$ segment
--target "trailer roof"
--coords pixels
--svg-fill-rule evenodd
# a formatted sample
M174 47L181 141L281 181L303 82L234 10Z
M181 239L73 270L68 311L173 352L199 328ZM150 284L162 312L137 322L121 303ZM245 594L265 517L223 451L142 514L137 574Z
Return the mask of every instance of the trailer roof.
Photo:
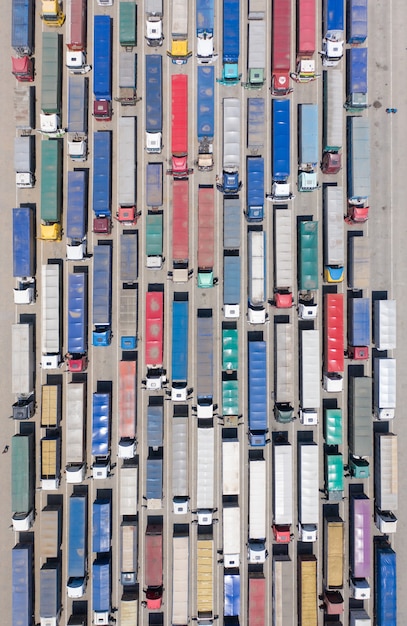
M189 183L188 179L173 179L173 215L172 248L173 261L187 261L189 257Z
M146 297L146 327L145 350L145 358L147 366L157 366L162 365L163 357L163 305L164 301L162 292L147 292Z
M136 366L136 361L122 361L119 362L119 438L135 438L136 432L137 393Z

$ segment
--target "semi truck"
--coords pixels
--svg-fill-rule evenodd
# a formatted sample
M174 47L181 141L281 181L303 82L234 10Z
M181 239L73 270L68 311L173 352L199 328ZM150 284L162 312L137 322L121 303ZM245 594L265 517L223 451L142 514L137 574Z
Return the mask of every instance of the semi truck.
M370 335L370 298L351 297L348 301L348 355L350 359L359 360L367 360L369 357Z
M40 237L43 241L60 241L62 236L61 231L62 180L62 140L58 139L50 141L41 141L41 214Z
M132 52L120 51L119 54L119 81L118 79L119 96L115 97L115 101L119 101L122 106L132 106L136 105L139 99L137 96L137 54Z
M348 204L347 219L350 224L367 222L369 209L368 202L368 198L370 194L370 140L369 119L361 117L347 116L347 176Z
M251 154L255 155L264 147L265 135L265 98L248 98L247 103L247 147Z
M137 534L138 530L137 521L133 518L121 522L120 527L120 548L121 552L120 565L120 582L124 587L136 585L137 580L138 566L137 553L138 547Z
M329 392L335 392L340 393L343 389L344 355L344 298L343 294L333 293L325 293L324 310L324 389Z
M88 184L87 173L85 170L68 171L67 196L66 238L67 236L66 251L66 256L67 260L79 261L85 259L87 248L86 241L87 211L88 205L87 198Z
M301 329L301 397L300 420L301 424L308 425L314 425L318 424L318 415L321 404L321 374L320 351L320 339L318 330L308 329Z
M29 542L20 542L15 545L11 552L11 565L12 569L11 576L12 594L11 598L12 612L11 618L13 624L20 624L23 626L29 626L32 622L32 617L34 609L34 583L33 568L34 564L33 549L33 543Z
M266 557L266 537L267 533L266 522L266 461L263 459L249 459L249 516L248 539L248 562L251 564L260 564L265 563Z
M191 174L192 170L188 168L188 76L184 75L172 75L171 80L172 124L171 127L171 148L172 154L171 169L166 172L170 174L175 178L184 178Z
M112 155L112 139L110 131L95 131L93 134L93 188L92 199L94 216L93 223L93 232L100 234L110 234L111 230L111 199L112 177L112 167L111 163Z
M240 38L240 0L223 0L223 38L222 47L223 53L222 60L223 64L222 73L222 78L217 80L222 84L233 86L239 83L241 76L239 72Z
M12 57L12 73L15 77L18 82L33 82L34 78L34 69L33 60L26 56L21 57Z
M173 179L173 209L172 232L172 257L173 261L172 278L174 282L184 283L188 281L189 274L189 182L187 178L184 179Z
M233 430L229 432L228 428L223 431L222 448L222 496L238 496L240 493L240 444L237 436L230 436L235 434Z
M287 207L287 205L275 208L274 213L274 305L279 309L291 308L293 304L293 297L292 292L294 284L294 267L293 256L292 235L293 229L292 212Z
M267 317L265 305L267 300L266 291L266 233L263 231L248 230L248 322L252 324L264 324Z
M68 369L71 372L83 372L87 366L87 352L88 348L87 339L87 275L84 273L74 273L68 275L68 338L67 345L68 351L67 355Z
M374 358L374 415L380 420L390 420L395 417L396 403L396 359L386 358Z
M311 554L299 554L298 559L297 571L298 585L299 626L317 626L318 622L317 567L317 558Z
M92 342L93 346L97 346L104 347L110 345L112 334L111 326L112 288L112 249L110 245L102 245L100 244L94 247L93 264L93 323Z
M107 121L111 120L112 114L112 18L107 15L95 15L94 19L93 42L94 40L93 59L93 92L94 96L93 115L96 121Z
M15 279L15 286L13 290L15 304L30 304L35 302L35 248L34 225L34 213L32 209L28 207L12 209L13 229L13 276Z
M290 175L290 101L287 99L272 99L272 192L267 197L271 200L277 202L283 202L293 198L288 180Z
M62 507L59 505L46 505L41 512L40 539L40 557L41 563L45 563L49 559L57 559L59 555L62 531Z
M331 283L338 283L343 281L345 258L345 254L343 208L343 188L336 186L325 186L324 191L324 229L325 233L324 242L324 277L326 282Z
M145 59L146 83L146 149L147 153L161 153L162 147L162 56L155 54L153 55L146 55Z
M196 567L197 621L198 625L213 624L213 601L214 589L213 585L214 573L214 545L213 538L198 538L197 543L197 567Z
M277 422L286 424L292 421L294 412L293 404L294 400L294 339L293 326L289 323L276 323L274 326L274 343L275 347L274 354L274 415Z
M41 421L40 423L42 428L46 428L55 429L59 428L61 417L61 384L45 384L41 386Z
M393 511L397 510L398 506L398 442L397 435L390 433L375 432L375 455L374 476L375 498L375 524L382 533L394 533L397 529L397 519Z
M267 388L267 371L266 342L262 341L248 341L248 377L249 417L249 445L256 447L260 447L265 446L268 429L267 418L268 414L267 409L267 401L268 397Z
M217 59L217 55L214 52L214 0L196 0L196 19L197 57L198 63L203 63L205 64L212 63Z
M111 504L110 500L103 498L97 498L92 505L92 551L98 553L108 553L110 549L111 533Z
M163 292L148 291L146 295L146 311L145 334L145 365L147 370L146 379L146 385L148 390L159 390L165 381L165 376L163 370L163 352L164 298Z
M248 626L254 626L265 623L266 617L266 597L267 591L266 584L266 580L263 573L259 573L250 573L248 581Z
M185 402L187 398L188 370L188 327L189 321L188 300L181 300L175 299L182 294L174 294L174 298L172 310L172 374L171 397L172 401L178 401Z
M58 368L61 361L60 316L60 266L57 264L49 264L41 266L41 290L42 294L41 321L41 367L44 369L54 369Z
M215 107L214 96L214 88L215 84L214 73L215 71L213 66L199 66L197 70L198 74L197 127L197 135L199 144L198 151L198 171L211 171L213 168L213 159L214 121L214 111Z
M213 394L214 390L213 377L213 359L214 351L213 328L213 314L212 309L198 309L197 318L197 361L200 365L197 380L196 395L197 393L197 415L198 419L208 419L213 417Z
M241 272L241 259L238 252L236 254L225 250L223 261L223 310L225 318L235 319L240 317L240 294Z
M147 608L150 610L156 610L161 608L163 588L163 526L161 517L161 522L157 523L152 523L148 518L145 537L145 564L144 581L146 588L146 596Z
M97 555L92 565L92 598L93 624L101 624L108 625L110 620L111 606L111 563L109 554Z
M126 225L134 225L137 219L136 206L136 117L120 117L118 121L118 207L116 216L119 222Z
M292 573L293 565L288 555L284 554L278 555L273 555L272 568L272 596L273 600L272 617L274 626L283 626L292 619L292 615L294 603L294 583ZM264 611L265 598L262 598L260 604L261 612L258 616L263 615ZM249 578L249 595L250 593L250 586L253 578ZM252 626L256 626L255 620Z
M126 51L132 51L133 47L137 45L137 7L135 2L120 1L119 6L119 45L127 50Z
M172 59L172 63L179 65L182 65L187 63L189 57L192 56L192 52L188 50L188 0L175 0L171 6L172 11L171 32L171 50L167 51L167 55Z
M73 161L84 162L87 158L87 135L88 125L87 121L88 107L88 80L80 76L73 75L68 77L68 132L67 136L68 154Z
M348 0L347 5L347 17L346 21L347 25L347 43L352 44L363 44L367 38L368 30L368 9L367 0Z
M389 350L395 350L397 343L396 331L397 327L396 320L396 300L384 299L386 300L374 300L374 341L376 349L380 351Z
M61 6L58 0L42 0L42 12L40 16L46 25L52 27L60 27L64 24L65 20L65 15L62 10Z
M34 127L35 125L34 118L35 88L32 86L24 85L20 85L17 83L13 93L13 103L16 132L17 132L23 135L29 135Z
M67 7L67 36L66 65L69 71L73 74L85 74L91 69L86 60L87 30L87 5L86 0L68 0Z
M367 92L368 87L367 82L368 52L368 48L351 48L346 50L347 60L346 64L347 70L347 85L345 107L349 112L356 113L360 112L368 107Z
M213 274L215 257L215 235L214 231L215 225L215 202L214 189L213 185L199 185L198 190L198 286L200 288L211 288L214 284L214 278Z
M332 72L325 70L323 74L323 151L321 169L324 174L337 174L341 170L342 164L342 155L341 151L343 138L343 100L342 96L344 87L343 84L343 72L341 67Z
M190 561L189 546L190 541L188 535L174 535L172 541L172 554L173 558L172 563L172 624L186 624L189 620L189 565Z
M93 462L92 466L94 479L106 479L110 473L110 439L111 417L111 398L110 393L104 392L93 392L92 411L92 442L91 451Z
M56 32L42 32L42 66L41 89L41 99L40 130L42 134L53 137L58 137L62 136L63 132L61 128L61 98L62 76L61 65L62 39Z
M11 331L12 355L12 378L11 391L16 397L16 401L13 405L13 419L28 419L33 416L35 411L34 394L34 364L35 354L33 340L33 326L28 323L12 324Z
M14 164L16 187L19 188L32 188L35 184L35 144L33 136L19 136L14 138Z
M214 497L214 459L215 449L214 430L212 422L209 426L198 426L197 433L197 489L196 494L197 518L199 526L209 526L213 523Z
M351 376L349 380L348 391L348 412L349 424L348 431L349 453L349 461L350 471L353 476L357 478L369 478L369 464L366 457L371 457L373 452L372 415L372 379L369 377L355 377Z
M67 586L67 594L69 598L80 598L85 594L87 579L87 495L74 493L69 497L68 543Z
M351 576L349 581L351 597L361 600L369 599L371 594L370 585L368 581L371 575L372 559L372 542L371 521L372 515L370 499L363 493L355 493L350 500L350 519L349 552L350 570Z
M273 533L276 543L285 544L289 543L291 539L291 526L293 522L293 459L292 446L286 441L275 441L273 447Z
M325 453L325 491L328 502L337 502L343 500L344 484L344 466L342 453Z
M174 416L172 420L172 486L173 508L174 514L183 514L187 512L188 508L188 497L189 493L188 484L188 479L189 475L188 468L188 414L181 411L177 412L174 411Z
M379 626L384 626L387 624L397 624L397 565L396 554L387 541L378 541L375 545L375 569L374 573L375 581L375 623Z
M19 58L25 57L29 57L33 54L34 48L34 6L32 0L13 0L11 9L12 11L11 36L11 46Z
M323 5L323 9L322 30L323 34L321 55L324 67L336 67L339 63L343 55L344 45L344 4L343 0L324 0Z
M317 180L317 171L319 159L318 151L319 147L318 136L318 104L298 104L298 165L299 169L298 178L298 191L309 192L319 188Z
M249 21L248 28L248 60L247 64L248 76L247 82L243 84L246 88L255 89L261 89L265 82L266 52L266 23L262 20L255 20L253 21Z
M370 283L370 250L369 239L365 236L354 236L348 238L348 286L354 290L360 290L369 289Z
M316 443L312 441L308 442L299 442L298 449L298 460L299 478L298 501L299 533L300 540L304 542L315 542L317 539L317 531L319 519L319 475L318 471L319 461L318 447Z
M120 470L120 490L119 511L121 516L127 516L134 518L138 512L138 468L134 461L134 459L132 460L124 460Z
M146 34L145 38L148 46L153 47L162 46L164 37L163 32L162 18L163 18L163 0L147 0L145 5Z
M137 404L137 381L136 360L120 360L119 365L119 433L118 454L119 458L134 458L136 450L136 426Z
M41 489L45 491L54 491L58 490L60 483L61 457L61 441L58 430L55 434L52 430L46 437L42 438L40 442L41 454L41 472L40 476L41 484Z
M65 456L66 465L65 470L67 483L72 484L82 483L85 478L86 467L85 454L85 428L86 388L84 382L70 382L66 388L66 411Z
M21 532L28 531L34 522L35 490L35 461L34 438L32 433L14 435L11 440L11 497L12 519L12 527L15 532Z
M313 80L317 78L315 61L314 56L316 45L316 5L315 0L300 0L297 6L297 37L296 48L297 52L296 63L296 72L291 74L291 78L300 83L305 83Z
M236 195L242 186L239 180L240 154L240 148L241 138L240 134L241 120L241 104L239 99L235 98L223 98L223 168L222 183L218 188L224 193L230 195Z
M276 96L287 96L292 90L289 86L289 81L291 61L290 55L291 49L291 6L283 0L274 0L273 4L272 37L272 66L271 89L272 94Z
M318 279L319 275L318 260L318 221L301 221L298 224L298 237L297 244L298 248L297 252L298 256L298 276L299 304L298 311L300 319L315 319L318 311L318 305L315 300L315 295L318 289Z
M264 188L264 158L259 156L249 156L246 160L247 182L246 205L246 217L248 222L258 222L263 220L264 216L264 199L265 195Z

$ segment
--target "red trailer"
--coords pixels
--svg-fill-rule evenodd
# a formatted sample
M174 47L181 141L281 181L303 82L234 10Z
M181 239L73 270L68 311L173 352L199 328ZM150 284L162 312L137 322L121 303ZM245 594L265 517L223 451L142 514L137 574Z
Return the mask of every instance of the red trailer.
M341 374L344 370L344 298L343 294L329 293L325 295L325 340L324 345L325 349L324 370L324 384L326 391L341 391L343 380Z
M266 583L265 579L262 575L258 577L257 576L249 577L248 605L248 626L263 626L266 622L266 606L265 602L266 598Z
M161 367L163 363L163 292L146 292L146 321L145 344L145 359L147 368Z
M316 66L313 56L315 52L316 30L315 26L316 20L316 7L315 0L298 0L297 7L297 62L296 73L291 76L298 82L307 82L316 78L315 70Z
M187 176L190 172L187 165L188 147L188 75L177 74L171 77L172 118L172 169L168 172L177 178Z
M136 361L119 361L119 452L118 456L121 458L133 458L135 454L136 422L136 403L137 397L136 374Z
M145 539L145 578L144 583L147 588L146 593L147 608L150 610L156 610L161 608L163 585L163 531L162 524L153 524L147 523Z
M286 95L292 91L289 87L290 63L291 29L291 0L274 0L273 5L273 17L272 22L273 26L272 47L272 94L278 96Z
M173 280L176 282L186 282L188 278L189 252L189 184L188 179L174 179L173 184L173 221L172 244L173 268Z
M198 287L202 288L213 287L214 250L214 189L213 185L199 185L198 194Z
M84 51L86 47L86 0L70 0L68 13L69 13L67 37L67 49L74 51Z

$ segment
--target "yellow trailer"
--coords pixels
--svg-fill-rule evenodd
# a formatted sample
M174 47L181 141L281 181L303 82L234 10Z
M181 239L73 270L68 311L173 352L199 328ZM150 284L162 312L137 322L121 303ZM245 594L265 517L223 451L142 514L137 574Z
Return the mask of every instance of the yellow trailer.
M299 620L299 626L318 626L317 601L317 558L313 555L298 555L298 598Z
M61 410L61 389L60 385L48 385L46 384L42 386L41 393L41 427L46 428L57 428L59 425Z
M198 616L206 615L207 616L212 614L213 610L213 540L197 540L197 606Z
M126 593L121 597L120 608L120 626L137 626L138 622L138 600L136 596L132 593Z
M59 486L60 476L60 437L46 437L41 440L41 486L43 490L57 490Z
M325 584L328 589L343 588L343 563L344 541L344 522L339 518L334 519L325 519L325 531L324 535L325 543L324 547L325 563Z

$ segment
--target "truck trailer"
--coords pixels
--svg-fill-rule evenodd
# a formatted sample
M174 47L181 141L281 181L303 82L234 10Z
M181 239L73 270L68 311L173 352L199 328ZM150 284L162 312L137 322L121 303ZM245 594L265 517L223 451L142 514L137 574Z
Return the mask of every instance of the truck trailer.
M118 80L119 96L115 97L115 101L119 101L122 106L135 106L139 99L137 96L137 55L133 52L119 51L119 80Z
M240 467L239 463L240 455L240 444L237 437L230 437L226 429L223 432L224 437L222 440L222 496L238 496L240 493Z
M371 317L370 306L370 298L352 297L348 299L348 357L355 360L367 360L369 357L370 335L370 323Z
M121 550L120 569L120 581L123 587L132 586L136 584L137 580L138 565L137 554L138 545L137 536L138 529L137 522L134 518L122 521L120 527L120 546Z
M347 26L347 43L352 44L361 44L366 41L368 33L368 5L367 0L347 0L347 16L346 20Z
M304 542L315 542L317 539L317 531L319 519L319 476L318 471L319 461L318 448L317 444L312 442L300 442L298 448L298 465L299 475L298 504L299 532L300 540Z
M41 626L45 626L48 624L58 624L62 608L61 601L61 567L59 563L48 563L43 565L40 571L40 605L39 610Z
M118 415L119 421L119 431L118 458L134 458L136 450L136 426L137 404L137 364L135 360L121 360L119 363L119 411Z
M28 434L18 434L13 436L11 440L11 494L12 524L13 530L17 532L28 531L34 522L35 475L34 439L32 433Z
M55 385L45 384L41 386L41 421L40 423L42 428L46 428L55 429L59 428L61 417L61 385L57 384Z
M31 207L21 207L12 209L13 235L13 276L15 280L15 286L13 290L15 304L30 304L35 302L35 244L34 213Z
M92 466L94 479L105 479L109 476L110 470L110 440L111 418L111 398L110 393L104 392L93 392L92 411L92 442L91 451L93 462Z
M293 406L294 402L294 335L292 323L276 323L274 326L274 343L275 347L274 354L274 414L277 422L286 424L292 421L294 410Z
M374 415L380 420L390 420L395 417L396 407L396 359L386 358L374 358Z
M348 238L348 286L354 290L368 290L370 285L370 250L369 239L365 236L353 236Z
M222 47L223 53L222 60L223 64L222 73L222 77L217 81L224 85L236 85L240 82L241 75L239 71L240 41L240 0L223 0L223 40Z
M372 429L372 378L361 376L363 377L350 377L348 384L348 414L349 424L348 431L349 453L349 463L351 474L357 478L367 478L369 475L369 464L366 457L371 457L373 452Z
M78 76L69 76L68 83L68 133L67 137L68 153L72 160L80 162L86 161L87 156L88 106L88 79Z
M317 626L318 622L318 609L317 605L318 601L317 590L317 560L315 556L311 554L300 554L298 558L297 572L298 584L299 626Z
M148 211L146 218L145 240L146 246L146 266L150 269L159 269L162 267L163 259L163 211Z
M215 123L214 116L215 103L214 100L214 66L199 66L197 71L198 75L197 122L197 135L199 144L198 151L198 171L211 171L213 168L213 152L214 128ZM205 2L208 0L200 0Z
M251 154L255 155L264 147L265 135L265 98L248 98L247 103L247 147Z
M131 51L137 44L137 7L135 2L120 1L119 6L119 43L121 47L125 48L126 51Z
M120 470L120 490L119 511L121 516L129 516L134 519L138 512L138 468L133 458L132 460L124 460Z
M68 171L68 178L67 201L66 234L68 240L66 246L66 256L67 260L82 260L86 257L87 209L88 208L87 197L88 185L87 172L83 170L81 171Z
M160 389L165 379L163 371L163 339L164 313L163 309L164 305L164 293L151 291L146 293L146 311L145 334L145 365L147 369L146 380L147 389L154 390Z
M276 543L289 543L291 539L291 526L293 522L293 458L292 447L287 441L283 442L275 441L273 447L273 509L274 513L273 518L273 533Z
M15 545L11 552L11 565L12 569L11 576L12 594L11 594L12 616L12 623L16 625L29 626L32 624L32 618L34 607L34 583L33 568L34 564L33 543L28 543L20 542Z
M351 576L349 581L351 597L361 600L369 599L371 594L370 585L368 581L371 575L372 561L372 536L371 527L372 509L370 499L363 493L358 493L353 495L350 501L350 519L349 552L350 570Z
M82 483L85 478L86 467L85 456L85 437L84 433L85 419L86 395L86 388L84 382L70 382L66 388L66 426L65 443L66 479L67 483L74 484Z
M375 570L374 574L375 578L375 623L378 626L384 626L388 624L397 624L397 561L396 554L387 541L378 541L375 545Z
M248 22L248 56L247 67L248 75L247 82L243 84L246 88L255 89L261 89L265 82L266 52L266 23L262 20L254 20Z
M267 533L266 522L266 461L263 459L249 459L249 515L248 538L248 562L252 564L261 564L265 562L266 558L266 537Z
M396 329L397 329L396 316L396 300L374 300L374 341L376 349L380 351L394 350L397 344Z
M272 568L272 596L273 600L272 613L273 626L284 626L292 620L294 601L294 583L292 574L293 564L288 555L283 554L279 555L273 555ZM259 616L263 614L264 610L265 598L263 598L260 603L261 613L259 610ZM249 577L249 595L250 589L253 579ZM253 621L253 626L256 626L257 622Z
M213 314L212 309L198 309L197 324L197 360L200 364L199 374L198 372L196 392L197 396L197 418L209 419L213 417L213 319Z
M390 433L383 433L377 432L375 435L375 453L374 476L375 498L375 521L376 525L382 533L392 533L396 532L397 526L397 519L393 512L398 509L398 442L397 435Z
M111 563L109 554L103 554L97 556L92 565L92 599L93 621L94 624L108 625L110 620L111 606Z
M54 432L50 430L45 437L40 440L41 458L41 472L40 476L41 484L41 489L45 491L54 491L58 490L60 483L61 457L61 440L58 429Z
M264 161L263 157L257 156L249 156L246 160L247 183L246 204L246 217L248 222L258 222L263 220L264 216L264 199L265 195L264 186Z
M224 568L238 568L240 563L240 545L241 543L240 528L241 515L239 506L227 506L223 505L223 550Z
M67 590L67 594L69 598L81 598L84 594L86 590L87 574L87 499L86 495L73 493L69 499L68 541Z
M190 555L189 548L190 540L188 535L173 535L172 543L172 624L184 624L188 623L189 617L189 583Z
M48 559L58 559L60 549L62 532L62 509L60 505L48 505L42 509L41 514L40 537L40 555L41 563L46 563Z
M109 499L101 498L97 498L92 505L92 551L98 553L108 553L110 549L111 535L111 503Z
M93 39L94 43L93 56L93 92L94 96L93 115L96 121L107 121L111 120L112 114L112 18L107 15L94 15Z
M235 319L240 317L240 294L241 272L241 259L239 254L231 254L225 251L223 261L223 309L225 318Z
M346 51L347 59L347 82L345 108L352 113L357 113L362 111L368 107L368 86L367 79L368 57L368 48L351 48Z
M93 190L92 197L94 217L93 224L93 231L98 234L110 234L111 228L111 200L112 178L112 135L110 131L95 131L93 134Z
M314 295L318 288L319 273L318 260L318 221L302 220L298 222L297 259L298 265L299 317L302 319L315 319L317 315L318 306L314 299Z
M34 6L32 0L13 0L11 10L12 8L11 39L11 46L19 58L29 57L33 54L34 48Z

